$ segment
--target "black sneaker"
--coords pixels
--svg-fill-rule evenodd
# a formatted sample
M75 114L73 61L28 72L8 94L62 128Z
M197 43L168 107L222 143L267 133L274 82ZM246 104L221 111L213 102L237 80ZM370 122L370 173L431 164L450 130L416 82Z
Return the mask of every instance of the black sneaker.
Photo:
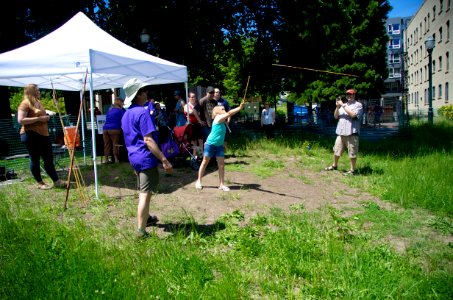
M149 226L155 226L159 221L160 220L156 217L158 216L150 215L149 216L147 220L146 226L148 227Z
M145 239L150 237L151 236L146 230L142 229L138 229L137 232L137 237L140 239Z

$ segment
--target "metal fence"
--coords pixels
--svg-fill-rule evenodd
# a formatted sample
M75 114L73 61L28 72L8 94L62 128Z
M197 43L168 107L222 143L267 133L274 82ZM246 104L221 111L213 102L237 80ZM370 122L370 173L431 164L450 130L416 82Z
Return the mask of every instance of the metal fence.
M14 117L10 119L0 119L0 167L4 167L6 170L11 169L26 169L29 163L28 153L24 145L20 140L20 130L21 126ZM55 149L60 149L64 144L64 135L62 125L59 116L51 116L48 125L50 140ZM83 146L76 149L76 155L91 155L92 151L91 144L91 130L87 129L87 126L83 126L84 134L82 134L82 127L80 123L78 130L81 136L83 136L85 140L81 140ZM63 126L75 126L77 123L77 116L62 116Z

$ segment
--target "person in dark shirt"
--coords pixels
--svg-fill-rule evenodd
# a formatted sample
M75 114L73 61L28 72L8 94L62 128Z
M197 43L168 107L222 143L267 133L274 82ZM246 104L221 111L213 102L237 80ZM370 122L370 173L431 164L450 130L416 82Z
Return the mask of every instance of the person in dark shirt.
M105 122L103 128L104 155L103 163L111 163L109 162L119 163L119 150L120 138L122 134L121 125L121 120L123 116L125 111L123 107L124 100L121 98L117 98L112 105L107 113ZM113 153L113 160L110 158Z

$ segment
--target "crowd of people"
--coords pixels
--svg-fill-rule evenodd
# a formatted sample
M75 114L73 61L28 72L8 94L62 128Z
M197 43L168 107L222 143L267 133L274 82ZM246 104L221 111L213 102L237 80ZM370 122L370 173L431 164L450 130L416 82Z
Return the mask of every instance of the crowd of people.
M209 86L206 90L206 95L198 101L196 93L189 92L186 103L178 90L174 92L175 106L171 107L168 114L152 97L148 97L148 84L134 78L127 81L123 87L126 95L125 99L116 98L107 113L103 128L104 150L103 162L119 163L119 146L124 142L128 155L129 162L136 174L139 192L137 212L137 232L140 237L148 237L146 226L158 223L158 218L150 213L150 202L159 182L159 164L168 173L172 172L173 166L158 144L171 132L174 126L192 126L191 142L193 157L203 154L195 186L197 190L203 189L202 181L207 165L214 156L217 161L219 176L219 189L226 192L231 189L224 182L225 175L224 156L231 117L244 109L244 100L237 108L231 109L228 101L221 97L220 89ZM48 189L54 187L64 187L65 185L59 178L54 166L52 151L47 124L49 118L40 100L40 93L37 85L31 84L24 87L24 97L18 109L18 121L21 125L21 140L25 145L30 155L30 169L39 189ZM362 104L355 100L356 91L350 88L346 93L347 103L338 98L333 116L338 120L336 132L337 136L334 147L333 163L324 170L329 171L337 170L340 156L347 149L350 160L350 169L344 173L349 176L355 174L359 140L360 127L363 110ZM261 114L261 124L268 139L274 138L275 110L266 102ZM44 169L53 182L52 186L44 182L41 175L40 158L44 160Z

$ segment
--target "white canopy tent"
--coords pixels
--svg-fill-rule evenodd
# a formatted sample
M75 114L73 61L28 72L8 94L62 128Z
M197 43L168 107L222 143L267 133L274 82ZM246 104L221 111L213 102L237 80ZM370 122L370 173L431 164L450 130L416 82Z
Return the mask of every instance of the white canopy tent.
M86 75L88 85L86 89L90 91L90 107L94 108L94 95L93 91L102 89L121 88L127 80L135 77L151 85L167 84L184 82L187 91L187 67L158 58L138 50L123 43L102 30L87 17L83 13L79 12L64 25L39 40L14 50L0 54L0 85L22 87L30 83L35 83L41 88L71 91L82 91ZM98 197L98 187L96 159L95 133L92 129L92 144L96 197ZM90 109L91 113L91 128L95 128L94 123L94 109Z

